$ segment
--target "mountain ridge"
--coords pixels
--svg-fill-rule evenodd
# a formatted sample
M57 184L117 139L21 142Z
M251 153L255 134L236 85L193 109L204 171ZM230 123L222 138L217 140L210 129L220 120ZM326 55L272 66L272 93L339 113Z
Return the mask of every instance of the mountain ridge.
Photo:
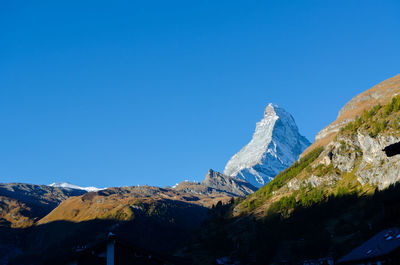
M332 141L342 127L355 120L356 117L362 115L363 111L370 108L378 104L386 104L390 102L393 97L400 94L400 74L399 74L383 81L369 89L355 96L339 110L337 118L331 123L324 128L316 135L315 140L303 153L301 156L307 153L316 147L325 145Z
M44 185L40 185L21 183L0 183L0 210L1 208L0 218L8 221L10 227L23 227L31 225L37 220L43 217L59 205L63 201L72 196L78 196L86 193L86 191L78 190L68 190L56 187L51 187ZM13 217L9 216L7 209L13 211Z

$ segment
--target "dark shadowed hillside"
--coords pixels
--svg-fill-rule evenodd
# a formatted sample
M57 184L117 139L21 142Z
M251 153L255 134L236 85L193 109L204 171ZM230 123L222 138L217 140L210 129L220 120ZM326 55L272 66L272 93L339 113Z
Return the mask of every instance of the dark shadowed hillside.
M226 203L232 198L227 196L214 196L198 195L154 187L142 186L140 187L112 188L95 192L90 192L80 196L67 199L34 226L24 229L14 230L26 234L25 242L20 244L20 249L25 253L14 258L13 264L18 264L27 260L34 261L38 264L54 258L68 256L77 246L85 246L102 239L111 231L115 234L127 241L159 253L172 254L177 247L181 246L189 239L191 234L207 216L208 208L204 205L211 206L219 201Z

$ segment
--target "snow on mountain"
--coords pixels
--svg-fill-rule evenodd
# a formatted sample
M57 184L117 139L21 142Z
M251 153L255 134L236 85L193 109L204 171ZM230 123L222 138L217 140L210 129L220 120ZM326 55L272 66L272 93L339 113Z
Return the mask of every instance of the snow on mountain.
M72 184L65 182L61 182L63 183L54 183L47 185L53 187L57 187L67 189L71 189L84 190L88 192L90 192L102 190L102 189L94 187L83 187Z
M251 141L230 159L225 168L223 174L230 176L239 177L244 179L256 187L261 187L270 181L281 171L285 169L298 159L299 155L310 145L309 141L299 133L298 128L292 116L277 105L270 103L266 108L264 112L264 116L262 120L256 124L256 128Z

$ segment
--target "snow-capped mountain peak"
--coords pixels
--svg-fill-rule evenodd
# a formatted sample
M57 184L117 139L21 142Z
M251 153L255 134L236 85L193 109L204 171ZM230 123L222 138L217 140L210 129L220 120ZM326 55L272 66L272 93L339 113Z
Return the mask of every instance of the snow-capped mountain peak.
M90 192L102 190L102 189L94 187L82 187L77 185L71 184L67 182L62 182L58 183L54 183L47 185L53 187L57 187L67 189L71 189L84 190L88 192Z
M297 160L299 156L311 143L303 136L299 134L298 128L292 116L282 108L275 104L269 103L264 112L264 116L262 120L256 124L256 128L251 141L230 159L225 168L224 173L225 175L243 178L253 185L259 187L266 184L281 171L288 167Z

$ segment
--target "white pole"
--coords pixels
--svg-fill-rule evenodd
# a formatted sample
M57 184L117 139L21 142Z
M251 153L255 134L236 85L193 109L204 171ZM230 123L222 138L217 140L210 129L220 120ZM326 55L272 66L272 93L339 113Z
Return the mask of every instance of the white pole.
M114 265L114 249L115 241L113 238L111 241L110 239L108 243L107 244L107 265Z

